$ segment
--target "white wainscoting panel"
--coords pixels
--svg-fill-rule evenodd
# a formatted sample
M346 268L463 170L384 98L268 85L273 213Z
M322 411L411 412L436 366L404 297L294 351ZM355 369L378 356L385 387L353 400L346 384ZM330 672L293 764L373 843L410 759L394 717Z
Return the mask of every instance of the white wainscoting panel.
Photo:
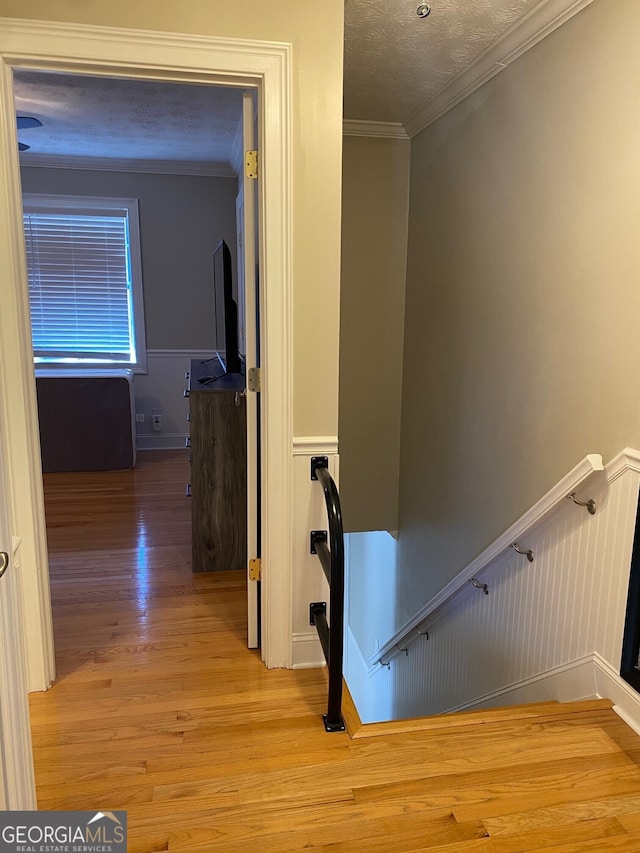
M531 507L522 517L515 522L431 599L404 625L370 659L371 665L390 658L399 646L403 646L408 638L438 609L470 581L479 578L486 568L494 563L514 543L520 543L522 535L529 535L546 521L548 516L555 514L568 495L578 493L583 494L583 489L590 488L588 480L600 477L604 469L601 455L589 454Z
M618 677L629 575L638 498L639 480L636 462L621 467L619 458L602 474L590 481L590 495L598 503L595 517L566 499L555 513L520 539L521 546L534 551L534 563L512 551L501 555L483 572L481 580L489 586L488 596L469 583L426 621L429 638L418 636L408 644L408 653L394 656L388 670L377 666L368 674L367 689L379 697L380 710L390 716L370 715L373 702L364 695L358 708L364 721L427 715L468 708L557 699L563 701L598 695L603 684L618 680L620 694L626 702L622 712L631 718L640 706ZM362 693L362 678L355 693ZM357 659L350 648L349 660Z
M184 397L184 391L189 386L184 374L189 371L191 359L213 357L213 351L189 350L147 350L147 374L135 374L134 381L136 413L145 415L144 423L136 423L136 445L138 450L155 449L176 449L185 447L185 440L190 431L187 420L188 410L188 399ZM154 432L152 425L152 414L154 409L161 409L163 428L161 432Z

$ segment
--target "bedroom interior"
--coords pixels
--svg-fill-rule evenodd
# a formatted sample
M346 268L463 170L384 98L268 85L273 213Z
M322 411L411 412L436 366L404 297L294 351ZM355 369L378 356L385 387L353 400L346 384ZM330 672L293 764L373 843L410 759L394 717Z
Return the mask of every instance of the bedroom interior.
M139 199L140 241L145 284L141 348L147 365L144 372L134 371L136 446L176 448L185 445L187 405L182 395L190 358L209 357L215 352L215 315L213 302L212 255L221 238L236 247L236 198L238 186L233 159L241 113L241 93L234 90L164 84L22 71L15 73L16 110L40 113L44 126L30 131L30 151L20 156L23 193ZM234 291L238 286L235 250L231 255ZM154 415L161 411L161 430L153 430Z

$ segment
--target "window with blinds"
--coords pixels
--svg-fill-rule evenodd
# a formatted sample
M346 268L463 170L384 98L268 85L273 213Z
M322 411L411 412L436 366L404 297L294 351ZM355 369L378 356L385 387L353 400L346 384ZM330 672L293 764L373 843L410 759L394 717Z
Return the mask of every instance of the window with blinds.
M38 363L115 364L132 367L144 368L144 328L137 200L99 198L25 195L24 200L24 224L34 358Z

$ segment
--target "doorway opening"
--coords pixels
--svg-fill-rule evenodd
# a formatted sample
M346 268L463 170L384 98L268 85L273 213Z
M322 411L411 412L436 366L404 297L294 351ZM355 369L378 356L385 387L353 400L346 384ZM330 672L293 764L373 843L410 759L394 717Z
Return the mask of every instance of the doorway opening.
M269 324L263 324L262 351L268 354L269 382L262 394L261 434L270 436L262 445L261 469L264 477L261 498L262 527L265 537L262 551L263 651L267 668L291 667L293 486L292 358L293 344L292 301L292 66L291 45L246 39L202 37L67 24L4 19L0 37L0 107L5 118L14 114L12 75L15 68L126 77L153 80L250 87L259 90L264 120L261 124L259 144L262 173L260 243L261 268L260 289L261 317L268 306ZM54 676L48 576L41 482L39 476L37 422L27 296L16 130L5 119L1 134L0 183L6 193L6 204L0 207L0 244L4 273L2 281L3 310L0 314L0 364L13 366L4 371L0 397L6 449L8 486L12 504L12 526L22 534L17 544L22 574L22 624L26 648L28 690L46 690Z
M238 221L238 198L245 195L242 165L245 145L243 107L248 95L238 86L188 84L17 68L13 76L16 115L37 119L20 130L22 195L35 207L45 205L28 243L31 313L50 314L36 348L36 385L45 487L50 568L57 568L64 604L83 603L83 584L91 584L94 571L107 573L106 549L111 538L124 572L113 571L100 595L110 597L109 582L122 585L118 594L145 609L153 561L144 556L145 550L164 547L167 530L181 531L175 542L177 563L184 565L184 517L192 515L193 554L204 535L201 509L186 512L192 473L189 469L190 407L185 387L191 364L208 362L217 350L214 251L221 240L238 249L230 253L233 298L244 309L238 319L238 340L247 341L245 309L257 301L245 298L245 267L255 268L255 253L245 261L245 221ZM126 266L121 279L131 340L107 360L101 351L114 346L115 332L98 353L77 352L78 340L87 350L118 321L103 322L118 312L115 231L104 226L104 211L121 198L135 200L135 228L126 228L127 255L137 237L140 262ZM222 504L206 535L217 526L229 527L233 508ZM246 413L243 407L242 437L233 436L233 455L246 455ZM226 570L247 571L247 547ZM73 302L73 331L57 332ZM248 600L250 622L256 622L259 602L254 594ZM126 270L137 266L140 271L140 294L135 298L133 277ZM175 482L178 460L183 459L182 489ZM149 503L148 482L155 482L158 493ZM257 338L258 316L254 315L248 329ZM259 490L242 483L242 494L257 495ZM244 365L248 350L255 364L255 346L240 352ZM249 647L260 645L255 631L249 635ZM159 524L164 499L170 516ZM220 437L207 434L206 441L212 446ZM96 294L99 286L107 293L101 302ZM235 465L247 479L246 464ZM257 420L248 432L256 439ZM88 570L84 577L80 551ZM247 476L260 476L254 466Z

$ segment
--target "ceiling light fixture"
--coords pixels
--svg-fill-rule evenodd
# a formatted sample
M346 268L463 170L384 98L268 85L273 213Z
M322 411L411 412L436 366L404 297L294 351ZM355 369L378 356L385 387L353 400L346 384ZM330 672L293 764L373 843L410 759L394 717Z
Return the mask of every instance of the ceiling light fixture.
M17 129L20 130L29 128L40 127L42 126L42 122L37 118L29 116L17 116ZM29 150L30 146L22 142L18 142L19 151L24 151Z
M422 18L426 18L431 12L431 8L429 4L423 3L418 5L416 12L418 16Z

